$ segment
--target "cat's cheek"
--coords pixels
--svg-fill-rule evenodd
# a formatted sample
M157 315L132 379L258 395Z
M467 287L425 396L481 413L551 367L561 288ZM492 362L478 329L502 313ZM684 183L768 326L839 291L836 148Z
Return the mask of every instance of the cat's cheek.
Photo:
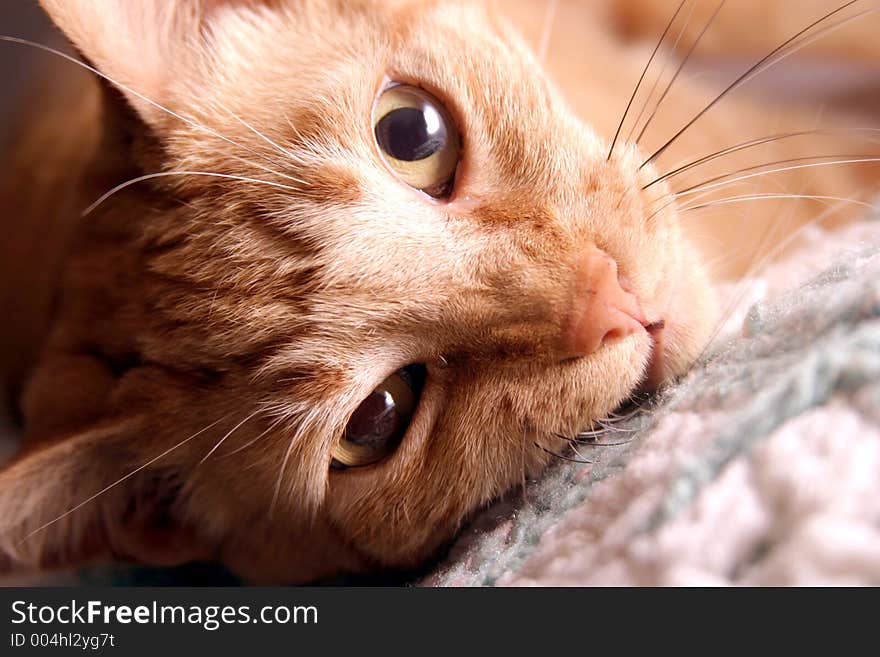
M427 554L446 533L445 529L433 526L433 521L428 521L431 511L418 508L426 501L435 511L444 505L443 493L429 492L438 490L424 474L441 472L446 468L454 468L454 464L442 460L443 455L432 449L442 438L438 433L438 420L443 415L448 403L447 392L455 383L452 371L441 364L428 364L425 384L420 397L418 407L400 443L394 451L381 461L370 465L330 471L323 511L329 524L335 528L346 544L371 559L393 566L413 565ZM408 526L400 520L418 518L418 526ZM441 488L447 496L452 494L451 487ZM430 529L431 537L423 536Z
M536 476L551 458L542 448L559 450L557 433L571 434L589 427L591 420L607 415L634 390L645 368L651 349L650 337L645 332L608 344L597 353L561 364L508 368L492 365L430 369L420 408L399 448L384 460L374 465L331 473L322 513L344 542L357 553L386 567L412 567L427 557L452 536L471 513L517 484L524 476Z

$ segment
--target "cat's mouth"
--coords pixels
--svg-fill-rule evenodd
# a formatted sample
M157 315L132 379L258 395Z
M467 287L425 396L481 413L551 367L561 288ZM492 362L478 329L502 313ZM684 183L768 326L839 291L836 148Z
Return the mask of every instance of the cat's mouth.
M646 330L652 339L651 351L643 379L640 383L638 389L643 392L655 392L667 378L668 373L665 361L666 337L666 322L663 318L644 326Z

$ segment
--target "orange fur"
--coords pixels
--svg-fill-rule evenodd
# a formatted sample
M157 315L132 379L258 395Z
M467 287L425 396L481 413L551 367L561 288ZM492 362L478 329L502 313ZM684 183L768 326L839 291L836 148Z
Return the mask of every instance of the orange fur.
M545 465L556 434L574 434L613 411L644 380L653 347L647 332L612 341L587 357L567 359L560 344L577 290L577 260L588 247L610 255L648 317L666 319L662 377L682 375L705 346L718 315L703 259L716 240L753 232L721 221L700 249L705 224L691 231L663 183L643 189L661 169L641 166L647 151L622 142L606 162L611 134L644 57L623 47L598 17L637 6L561 2L547 63L542 66L528 46L543 18L542 3L388 2L108 0L43 0L43 5L89 62L124 87L120 97L82 79L83 111L47 122L68 147L49 152L26 137L17 156L22 171L47 171L45 182L12 180L0 199L25 227L41 215L58 224L41 246L53 272L66 252L56 311L49 317L47 291L4 361L7 371L30 369L24 392L26 447L0 474L0 552L9 568L58 567L117 557L160 565L213 558L254 582L296 582L346 572L416 566L450 538L473 511ZM370 109L385 76L425 87L444 102L462 131L464 148L453 197L445 205L418 195L391 176L376 155L370 124ZM342 472L329 470L333 449L354 409L388 374L410 363L426 363L429 378L418 410L400 448L380 463ZM728 103L682 140L683 153L703 153L732 143L733 128L747 126L763 134L781 131L755 103ZM125 180L160 171L208 172L252 180L190 175L159 177L123 188L81 220L75 211ZM847 194L859 184L855 175L800 175L811 193ZM686 83L674 117L658 116L657 131L665 135L699 104L699 87ZM6 314L21 304L19 287L2 298ZM797 125L805 115L792 111L784 125ZM565 89L566 101L547 78L545 70ZM43 342L38 359L26 338Z

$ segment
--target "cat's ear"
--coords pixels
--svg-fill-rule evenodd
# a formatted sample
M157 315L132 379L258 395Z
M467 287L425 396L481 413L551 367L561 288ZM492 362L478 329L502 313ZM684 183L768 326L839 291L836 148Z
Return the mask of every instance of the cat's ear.
M206 10L220 4L233 4L231 0L103 0L39 0L44 9L85 58L116 85L142 118L150 124L163 117L164 112L152 103L164 105L170 83L190 71L197 53L196 47Z
M193 529L181 521L180 504L181 478L172 465L137 467L137 458L131 452L132 437L125 426L118 425L84 432L42 448L34 448L0 471L0 571L71 568L112 559L123 559L154 566L169 566L211 558L211 550L204 546Z

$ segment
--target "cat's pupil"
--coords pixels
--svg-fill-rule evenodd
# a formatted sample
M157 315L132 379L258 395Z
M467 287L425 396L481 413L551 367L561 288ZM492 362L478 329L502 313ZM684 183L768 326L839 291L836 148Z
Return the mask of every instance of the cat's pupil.
M442 149L448 138L445 122L437 110L429 105L424 105L420 108L403 107L392 110L378 122L375 129L377 141L382 149L393 158L403 161L417 161L427 158Z
M378 389L362 402L350 419L345 431L345 440L356 445L372 448L380 448L398 433L402 421L392 394L386 390Z
M426 379L426 368L422 365L411 365L398 370L389 376L362 401L350 417L343 436L334 450L330 468L339 469L368 465L380 461L393 451L405 435L418 406L420 395Z

